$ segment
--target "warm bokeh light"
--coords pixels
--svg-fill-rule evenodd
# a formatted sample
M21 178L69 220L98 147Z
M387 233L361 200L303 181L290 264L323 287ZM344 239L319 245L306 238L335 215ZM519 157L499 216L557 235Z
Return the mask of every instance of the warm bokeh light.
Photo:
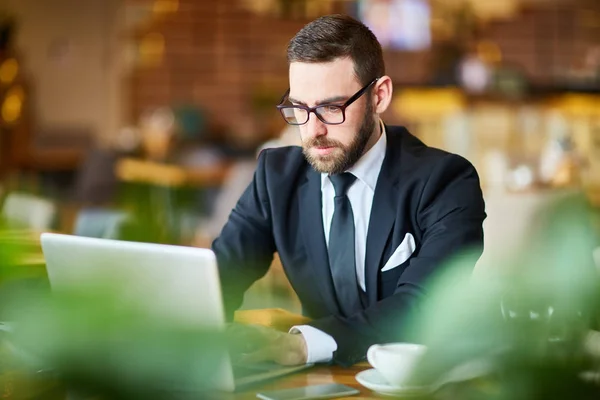
M1 113L3 121L10 124L15 122L21 117L23 105L24 100L25 96L23 88L21 86L17 86L12 88L8 91L6 96L2 104Z
M160 64L164 57L165 45L165 38L161 33L153 32L144 36L139 46L139 58L140 56L139 64L145 66L152 66Z
M13 82L17 76L19 72L19 65L18 61L14 58L9 58L0 64L0 83L7 85Z
M177 12L179 8L179 0L155 0L153 7L153 13L157 15L161 15L173 13Z
M480 58L485 62L489 64L499 64L502 60L502 53L498 45L491 41L484 40L478 43L477 48L477 52Z
M412 90L408 89L400 92L397 96L393 104L395 109L398 113L406 118L417 118L427 116L436 116L451 113L463 109L465 102L465 98L458 90L452 89L413 90Z

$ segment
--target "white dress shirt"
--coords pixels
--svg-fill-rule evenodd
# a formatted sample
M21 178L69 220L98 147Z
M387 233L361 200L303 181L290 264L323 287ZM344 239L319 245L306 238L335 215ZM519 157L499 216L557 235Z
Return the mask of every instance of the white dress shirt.
M357 281L362 290L366 290L365 283L365 260L367 235L373 199L376 185L386 152L387 141L384 123L380 122L382 134L377 142L368 152L364 154L354 166L346 171L351 173L357 178L347 193L353 211L355 230L355 260ZM327 362L331 360L334 352L337 348L337 344L331 336L311 326L294 326L290 332L299 332L303 335L307 345L308 363ZM321 174L322 211L323 227L327 245L328 247L330 231L334 210L334 199L335 193L333 185L329 178L328 174Z

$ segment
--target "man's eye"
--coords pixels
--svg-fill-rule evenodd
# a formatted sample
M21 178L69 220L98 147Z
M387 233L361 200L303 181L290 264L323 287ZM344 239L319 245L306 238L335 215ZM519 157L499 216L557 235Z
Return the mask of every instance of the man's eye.
M323 111L330 114L333 114L341 112L341 108L337 106L325 106Z

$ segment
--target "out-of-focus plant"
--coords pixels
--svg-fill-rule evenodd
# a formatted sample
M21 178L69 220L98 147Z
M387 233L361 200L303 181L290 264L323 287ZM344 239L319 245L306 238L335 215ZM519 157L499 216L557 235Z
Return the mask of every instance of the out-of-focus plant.
M39 254L39 247L35 238L32 238L31 232L4 219L0 218L0 285L16 280L31 278L39 278L45 276L45 271L40 264L31 263Z
M84 286L57 291L50 288L38 238L39 232L15 224L0 223L0 397L48 399L63 398L66 390L83 398L106 399L140 399L205 398L213 394L227 376L223 374L228 352L234 360L239 358L237 353L250 352L261 346L261 337L240 325L219 326L207 325L202 321L189 322L176 318L177 312L162 314L148 309L146 300L135 293L134 283L121 281L111 274L111 264L107 256L107 275L98 277L95 287ZM118 208L128 216L115 232L113 239L158 243L180 244L182 210L195 201L187 190L144 184L128 184L123 187Z
M49 295L38 292L29 291L26 297L13 298L10 313L14 326L13 331L8 340L14 351L13 355L22 370L30 371L31 383L35 383L36 375L47 379L49 375L70 390L109 399L170 398L185 395L200 395L212 387L222 366L225 341L216 329L188 326L153 318L142 312L117 301L108 290L88 294L76 292Z
M9 224L0 224L0 395L9 398L32 398L47 399L60 398L65 389L99 398L118 399L203 397L214 385L223 364L224 351L230 342L223 334L222 328L166 320L150 314L135 304L122 300L122 288L110 284L90 292L89 287L65 292L51 292L49 286L36 232ZM148 207L131 214L137 219L119 233L119 239L155 242L171 242L153 207ZM41 260L42 264L31 264L32 257ZM164 211L178 211L173 208Z
M415 317L411 327L413 337L429 346L429 350L413 377L414 384L429 384L443 381L456 374L456 379L480 377L479 384L448 385L456 390L439 391L437 395L441 398L449 394L468 399L542 399L597 398L599 387L581 378L583 372L597 368L600 364L586 351L585 342L597 322L600 291L598 273L593 263L592 249L598 245L596 233L591 230L590 213L594 212L580 196L574 196L539 211L539 228L520 251L513 253L508 248L506 260L496 260L493 265L478 266L484 270L474 276L464 275L463 263L474 261L468 255L454 261L446 274L438 277L429 300Z

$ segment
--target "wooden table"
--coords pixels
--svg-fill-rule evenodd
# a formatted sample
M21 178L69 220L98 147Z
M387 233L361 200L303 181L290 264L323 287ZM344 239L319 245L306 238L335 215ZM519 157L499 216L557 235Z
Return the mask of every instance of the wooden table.
M274 390L321 384L336 383L343 384L359 390L361 394L349 397L349 399L372 398L381 398L373 392L360 385L355 379L355 375L361 371L371 368L369 364L365 362L346 369L338 366L318 365L307 370L271 381L262 385L255 387L248 391L225 396L225 398L240 399L256 399L256 393L260 391ZM287 331L291 326L305 323L308 319L302 316L290 313L281 309L267 309L261 310L238 311L235 316L236 322L259 324L269 326L280 330Z
M355 379L355 375L361 371L371 367L365 362L347 369L334 366L316 366L312 368L289 376L283 377L255 387L251 390L224 396L223 399L256 399L256 393L263 391L269 391L313 385L335 383L343 384L359 390L360 394L348 397L348 399L382 398L373 392L360 385Z

